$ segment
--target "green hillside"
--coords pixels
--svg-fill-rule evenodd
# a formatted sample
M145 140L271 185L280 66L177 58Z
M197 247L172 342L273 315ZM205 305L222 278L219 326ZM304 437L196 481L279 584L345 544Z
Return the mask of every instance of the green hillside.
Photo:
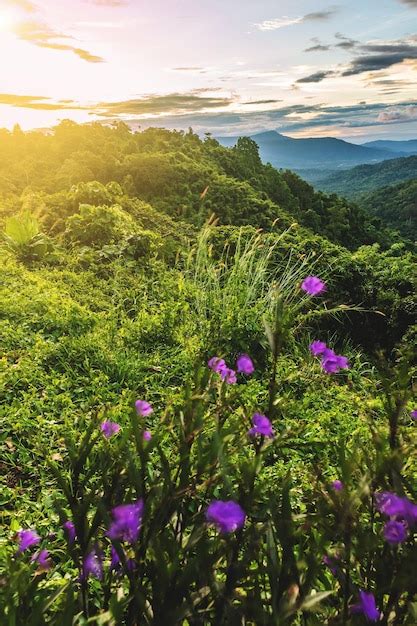
M0 334L1 498L0 623L37 625L116 624L182 625L348 623L348 607L367 581L385 581L377 602L405 624L415 583L416 552L412 538L400 548L388 546L383 534L385 519L375 508L375 494L394 487L415 497L409 486L417 472L411 381L415 373L415 247L351 202L315 190L292 172L280 172L261 162L255 142L242 138L233 149L194 134L153 129L133 134L127 126L77 125L66 121L49 134L0 131L0 228L2 232L0 278ZM303 287L308 276L320 277L320 294ZM227 502L228 520L218 521L218 501ZM326 353L313 351L312 341L327 342ZM396 575L410 567L409 581ZM325 567L324 556L341 565Z
M389 186L361 196L358 202L364 208L372 215L381 219L382 222L388 226L399 231L404 237L415 241L417 237L417 179L390 186Z
M353 168L332 174L324 178L316 183L316 187L325 191L336 193L348 198L355 199L359 197L362 193L374 191L386 186L405 181L417 178L417 156L411 156L395 159L390 159L376 164L360 165Z

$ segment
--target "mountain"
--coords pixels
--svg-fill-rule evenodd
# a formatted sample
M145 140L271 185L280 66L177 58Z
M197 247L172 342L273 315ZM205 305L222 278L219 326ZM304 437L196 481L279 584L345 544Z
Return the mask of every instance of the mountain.
M408 180L417 179L417 156L410 156L402 158L386 160L381 163L362 165L339 172L331 174L315 183L316 187L323 191L335 193L351 198L356 198L364 193L374 191L383 187L388 186Z
M393 186L385 187L376 191L361 196L358 200L360 206L367 210L371 215L379 218L388 226L397 230L405 237L413 240L417 240L417 178Z
M285 169L290 168L300 170L307 168L323 168L332 169L366 163L379 162L393 157L393 153L388 150L379 149L350 143L343 140L330 137L301 139L288 137L275 131L269 131L250 136L258 144L263 162L269 162L276 167ZM239 137L216 137L223 146L232 147L237 143Z
M361 144L362 146L374 149L386 150L398 153L417 154L417 139L412 140L401 141L383 140L379 140L368 142Z

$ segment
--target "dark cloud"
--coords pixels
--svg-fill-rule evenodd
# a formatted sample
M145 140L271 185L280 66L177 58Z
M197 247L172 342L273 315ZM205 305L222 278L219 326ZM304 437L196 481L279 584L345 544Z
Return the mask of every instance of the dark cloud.
M255 105L272 104L280 102L282 102L282 100L279 100L271 99L269 100L261 100L244 102L241 104L246 105Z
M307 14L304 16L302 21L322 21L330 19L334 15L338 12L338 8L337 7L333 7L329 9L324 11L322 11L312 12Z
M320 44L316 44L304 50L305 52L322 51L328 51L330 50L330 46L328 45Z
M330 77L335 75L335 72L330 70L326 70L328 71L319 71L314 73L310 75L297 80L296 83L317 83L322 81Z
M417 0L400 0L403 4L407 4L406 5L411 7L412 8L417 8Z
M97 63L105 61L100 57L92 54L86 50L70 44L56 42L56 40L72 40L72 38L61 33L55 31L46 24L42 22L32 21L22 21L17 24L14 29L14 33L22 40L42 48L64 51L68 51L72 52L85 61L92 63Z
M339 40L335 45L336 47L347 50L353 49L359 43L358 41L348 37L345 36L341 33L339 32L335 34L335 38Z
M347 76L355 75L367 72L377 72L388 68L408 60L417 59L417 41L415 37L408 40L410 41L397 41L365 44L360 46L361 54L352 60L349 67L341 74Z
M258 112L251 111L245 112L225 112L211 111L162 116L155 119L127 119L126 122L134 127L144 128L154 126L176 129L186 129L191 126L196 132L203 133L207 131L219 135L246 135L267 130L277 130L285 134L311 129L313 135L316 128L320 130L321 134L327 130L330 136L334 130L343 128L350 129L383 126L382 122L378 120L379 114L386 110L388 105L384 103L370 104L360 103L352 106L329 106L322 104L304 104L294 105ZM417 107L417 102L406 102L395 106L401 111L409 107ZM307 113L311 114L307 121L303 115ZM411 121L411 114L408 112L408 120L401 121Z
M102 116L123 115L130 115L159 114L168 113L176 115L190 111L200 111L205 109L225 107L231 104L233 100L229 98L225 98L209 96L201 96L196 92L182 94L176 93L161 96L155 95L148 96L143 98L111 103L109 102L99 103L95 108L94 112Z

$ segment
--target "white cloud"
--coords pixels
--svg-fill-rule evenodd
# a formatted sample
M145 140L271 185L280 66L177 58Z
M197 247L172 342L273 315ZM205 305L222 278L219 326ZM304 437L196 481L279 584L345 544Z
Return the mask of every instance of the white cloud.
M399 122L405 122L415 120L417 120L417 106L413 105L409 105L401 108L396 108L394 107L381 112L378 116L377 120L382 123Z
M282 17L263 21L264 22L254 24L255 27L262 31L271 31L297 24L302 22L304 18L302 17L291 18L287 16Z

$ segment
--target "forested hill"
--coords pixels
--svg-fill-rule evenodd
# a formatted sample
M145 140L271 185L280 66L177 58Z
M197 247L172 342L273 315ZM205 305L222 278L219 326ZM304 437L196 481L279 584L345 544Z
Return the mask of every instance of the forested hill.
M415 314L413 275L413 249L354 204L333 195L318 192L292 172L279 172L270 165L261 163L256 143L247 138L240 139L234 148L225 148L212 138L200 139L196 134L154 129L133 133L124 123L111 127L95 124L79 126L71 122L63 122L49 134L0 131L0 225L7 250L30 268L52 268L53 279L66 293L69 280L74 286L76 299L94 290L95 276L105 280L101 289L107 290L107 280L118 285L123 275L125 283L119 295L128 310L136 310L138 295L131 295L138 270L148 272L150 258L155 258L167 268L176 268L176 256L183 254L199 229L213 213L217 216L218 249L243 226L250 235L261 228L265 242L274 246L275 263L285 268L289 259L314 263L314 271L331 277L333 286L329 307L349 302L363 306L359 325L357 317L344 317L346 335L373 353L378 346L388 350L410 333ZM170 287L169 304L158 302L162 315L174 315L181 294L177 291L182 279ZM172 280L159 268L154 280L156 285ZM93 297L91 316L103 306ZM11 296L12 319L18 314ZM331 320L326 326L330 333L335 327ZM10 285L11 293L21 288ZM37 312L30 322L36 324ZM21 300L19 309L27 307Z
M349 198L358 198L362 193L375 191L383 187L413 179L417 179L417 156L410 156L401 158L387 160L381 163L373 164L361 165L332 174L320 180L316 183L317 187L329 193L337 193Z
M390 227L398 230L404 237L414 241L417 240L417 176L416 179L385 187L361 196L359 202L370 214L379 218Z
M292 172L279 172L270 165L261 163L256 143L247 137L239 139L235 147L227 149L211 138L201 141L196 134L152 129L133 134L126 125L120 124L112 128L97 124L79 126L72 122L64 121L50 135L37 132L24 133L17 128L11 133L5 130L0 131L0 192L6 212L12 213L21 207L21 193L25 198L25 205L41 205L45 202L56 207L55 220L64 220L73 208L65 207L68 198L64 192L79 182L97 181L101 183L118 182L126 194L150 202L155 209L200 226L214 211L221 224L250 225L270 230L277 222L281 229L290 226L294 221L334 242L353 249L363 244L380 243L387 246L392 240L390 233L383 229L380 222L371 218L356 206L336 196L318 192ZM56 194L46 200L45 194Z

